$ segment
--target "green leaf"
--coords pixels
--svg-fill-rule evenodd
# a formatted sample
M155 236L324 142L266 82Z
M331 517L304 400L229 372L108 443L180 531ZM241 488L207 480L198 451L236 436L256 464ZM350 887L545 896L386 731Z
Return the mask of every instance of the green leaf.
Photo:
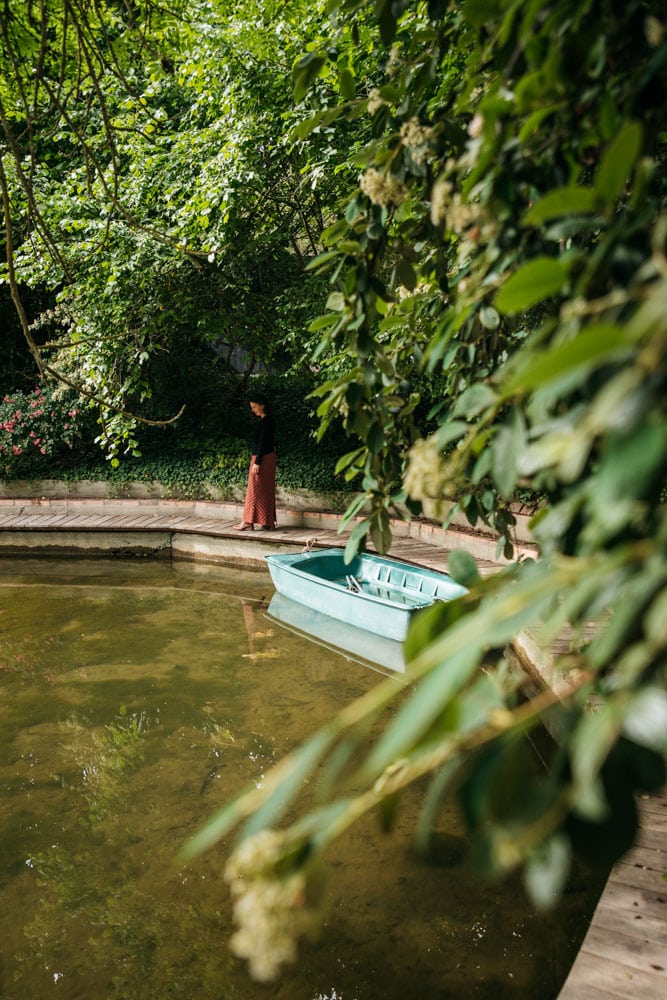
M441 425L436 432L436 438L438 447L443 449L453 441L458 440L465 434L469 426L466 422L458 420L452 420Z
M313 129L329 124L342 115L345 110L344 104L312 114L294 127L290 133L291 140L302 140L312 133Z
M290 765L285 776L281 779L273 791L259 808L255 810L241 831L242 837L250 836L266 828L273 827L279 822L298 794L302 791L304 783L321 759L333 740L333 736L327 728L321 728L308 741L298 748L290 759Z
M297 104L303 99L311 84L318 76L327 61L326 56L320 53L314 51L299 59L292 70L294 99Z
M386 441L383 425L378 422L373 422L367 432L367 446L369 451L373 454L379 454L385 445Z
M464 733L472 732L487 722L491 711L497 710L505 707L504 698L496 677L491 677L486 673L481 673L457 699L458 715L457 724L459 732Z
M339 531L348 525L351 520L360 512L367 502L366 494L362 493L356 496L348 506L341 521L341 525Z
M461 690L477 667L482 653L482 644L471 643L441 663L423 678L413 694L385 730L364 764L363 773L370 779L380 773L391 763L415 748L419 741L445 709L453 697Z
M355 77L349 69L344 69L339 75L339 88L344 99L347 100L353 100L356 94Z
M495 404L498 398L497 395L491 387L485 383L480 382L474 384L464 391L457 400L454 410L454 416L462 416L468 419L471 419L479 415L482 411Z
M345 307L345 297L343 293L338 291L334 291L329 296L327 300L326 307L327 309L339 312L343 311Z
M622 497L642 498L646 495L649 488L663 473L665 452L667 451L667 427L649 424L637 428L635 433L621 436L616 434L609 436L606 442L598 474L595 501L597 506L612 504Z
M306 265L305 270L310 271L317 271L327 265L336 260L340 257L340 253L337 249L324 252L320 254L313 260Z
M345 547L344 554L344 561L346 564L350 563L358 552L361 543L368 532L370 525L370 519L365 518L356 525L352 531Z
M472 587L481 580L476 561L470 553L465 550L455 549L449 553L447 562L448 572L451 577L458 583L466 587Z
M349 452L342 456L338 461L335 467L335 474L337 475L350 466L355 463L357 459L366 453L366 447L360 447Z
M573 781L572 801L577 811L581 816L594 821L602 820L607 814L608 808L600 778L600 771L620 734L623 721L623 716L619 706L613 702L607 702L583 717L574 732L571 743L571 765Z
M415 845L419 853L423 854L427 852L436 821L440 803L448 787L453 780L461 764L459 759L455 758L446 762L435 774L428 788L418 820L415 832Z
M492 450L492 475L500 493L505 499L510 499L514 492L518 476L519 460L526 448L526 430L518 408L514 408L510 417L500 429L493 441Z
M500 317L496 309L490 306L483 306L479 312L480 320L485 329L492 330L496 330L500 324Z
M570 868L571 853L569 842L565 836L557 834L553 836L529 857L525 867L524 880L528 895L538 909L545 910L554 906L565 882Z
M381 554L385 554L390 548L392 539L392 535L389 518L386 510L382 509L371 520L371 539L376 550Z
M542 198L525 213L523 221L525 225L537 225L555 218L567 216L594 213L598 207L598 196L595 190L589 187L569 186L556 189L550 192Z
M541 352L526 352L521 356L522 366L518 371L508 377L503 384L504 395L508 398L519 391L532 391L541 386L555 381L562 376L581 369L585 371L602 363L614 360L622 350L627 349L628 335L623 328L610 324L598 324L587 328L571 339Z
M201 854L212 847L236 826L244 813L241 807L246 795L242 794L215 813L198 832L183 845L177 856L179 860L188 861Z
M437 602L421 610L413 616L404 645L405 656L407 661L411 661L464 615L465 610L460 598L444 602Z
M250 813L253 817L251 824L253 829L261 828L257 819L259 812L263 814L262 825L269 825L268 820L281 814L301 788L305 779L313 770L332 741L333 737L329 730L323 728L278 765L278 782L275 788L271 786L264 803L256 812L253 807L256 801L262 798L255 785L220 810L185 844L179 853L181 859L190 860L216 844Z
M545 299L557 294L567 282L568 272L564 264L558 259L542 256L529 261L518 269L505 283L496 295L495 303L500 313L513 313L525 311Z
M462 6L464 16L467 21L474 26L481 28L486 26L500 16L504 6L501 0L465 0Z
M667 693L664 689L656 687L647 687L633 696L625 715L623 726L624 735L629 739L640 745L656 751L661 754L667 753Z
M375 5L375 12L378 19L382 41L388 46L392 44L396 32L397 20L393 12L394 8L394 0L376 0Z
M527 140L530 139L531 135L538 130L544 119L550 115L559 113L561 107L557 104L551 104L547 106L539 108L527 117L519 132L519 141L522 146L527 144Z
M646 637L654 647L663 647L667 646L667 589L663 589L661 593L656 596L646 614L644 621L644 625Z
M323 329L333 326L340 321L340 317L332 313L326 314L328 315L318 317L309 324L308 329L309 332L318 332Z
M608 619L591 640L587 652L587 658L594 668L602 669L617 657L637 626L638 609L645 607L664 582L664 574L661 566L649 563L645 567L643 573L636 575L626 582L621 592L622 600L616 595L615 605Z
M608 207L613 208L621 193L641 150L642 138L642 129L639 122L624 122L620 130L607 148L600 163L595 179L595 188Z
M407 261L401 258L396 265L396 274L399 284L411 291L416 287L417 279L413 266Z

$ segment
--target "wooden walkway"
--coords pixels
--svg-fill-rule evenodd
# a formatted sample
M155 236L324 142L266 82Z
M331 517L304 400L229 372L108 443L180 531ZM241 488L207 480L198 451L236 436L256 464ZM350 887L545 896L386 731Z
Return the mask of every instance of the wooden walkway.
M268 551L289 551L296 547L343 546L346 538L338 533L339 516L323 512L278 510L280 526L274 531L235 532L242 513L241 504L158 500L0 499L0 555L66 555L74 553L94 555L131 549L175 558L221 562L248 560L259 565ZM637 1000L667 996L667 801L666 794L640 798L640 831L636 845L612 870L575 963L559 995L559 1000ZM397 522L391 553L394 557L445 572L449 550L466 547L476 558L482 574L497 569L492 542L425 523L413 523L410 528Z
M634 847L612 870L583 943L559 996L559 1000L606 1000L612 998L657 1000L667 995L667 800L663 791L662 795L644 796L639 800L640 818L640 834Z
M296 547L343 547L347 536L337 532L341 516L321 511L278 510L279 527L272 531L239 532L235 529L242 517L242 504L195 501L119 500L32 500L0 499L0 554L95 554L123 549L168 554L177 558L227 562L242 558L261 564L267 551L289 551ZM409 526L398 520L393 526L395 536L391 551L392 556L435 570L446 571L448 553L453 548L468 548L475 556L482 573L490 573L500 565L493 559L495 542L471 534L444 530L431 523L415 522Z

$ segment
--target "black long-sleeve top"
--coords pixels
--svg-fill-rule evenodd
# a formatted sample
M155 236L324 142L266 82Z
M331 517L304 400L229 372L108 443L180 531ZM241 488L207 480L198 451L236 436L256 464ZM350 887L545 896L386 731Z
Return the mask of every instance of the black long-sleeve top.
M271 453L275 451L275 437L276 427L275 420L271 415L267 414L258 421L253 429L252 444L252 453L255 457L255 464L260 465L263 456Z

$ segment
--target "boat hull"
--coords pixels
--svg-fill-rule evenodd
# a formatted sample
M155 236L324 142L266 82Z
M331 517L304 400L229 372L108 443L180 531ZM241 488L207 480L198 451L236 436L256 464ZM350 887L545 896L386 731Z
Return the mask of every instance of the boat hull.
M355 662L386 675L401 674L405 672L405 661L402 642L381 636L333 618L276 592L272 597L266 612L267 618L289 631Z
M269 555L265 557L276 590L283 595L316 611L371 633L399 641L404 641L412 617L416 611L435 602L455 599L465 593L465 589L446 575L388 558L364 553L345 564L342 549L325 549L296 554Z

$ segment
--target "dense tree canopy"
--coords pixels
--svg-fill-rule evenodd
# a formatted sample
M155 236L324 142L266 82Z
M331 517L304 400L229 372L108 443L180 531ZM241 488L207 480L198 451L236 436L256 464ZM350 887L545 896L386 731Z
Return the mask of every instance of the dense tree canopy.
M243 842L230 862L229 879L260 907L272 900L265 928L297 933L307 924L293 914L295 880L302 889L324 846L370 808L389 826L401 788L418 779L428 779L417 840L425 848L444 794L458 792L479 866L496 875L521 867L532 899L547 906L562 889L573 852L608 864L633 842L636 789L654 787L665 778L667 572L666 465L667 221L664 180L667 94L667 31L661 6L653 0L529 0L523 4L497 0L324 0L319 4L83 4L65 0L40 5L5 4L0 92L6 236L17 283L53 288L69 346L58 348L51 366L121 409L151 392L142 372L152 353L191 329L261 347L269 315L295 348L309 346L324 375L316 396L322 432L341 423L351 441L337 468L361 489L349 510L350 552L369 538L383 552L391 545L390 514L423 510L446 521L454 509L497 530L500 550L512 554L512 503L521 489L540 501L531 526L541 554L482 580L471 557L452 553L449 570L470 589L466 597L420 615L408 637L409 684L387 683L331 721L254 788L220 813L189 847L200 851L238 825ZM549 688L528 699L504 649L525 629L547 650L564 629L571 638ZM559 736L539 775L529 768L523 739L544 722ZM289 813L297 793L317 770L319 797L298 821ZM425 434L416 416L425 379L440 392ZM298 332L305 311L315 313L306 338ZM312 305L324 281L322 306Z
M303 275L303 262L321 249L319 238L338 180L327 161L341 158L328 142L312 143L310 169L305 173L302 152L286 137L293 112L289 74L295 54L305 45L310 22L307 4L155 4L75 3L53 0L40 4L7 3L2 14L0 120L3 130L2 182L7 271L28 344L40 370L67 379L102 404L103 442L115 454L134 441L134 423L126 411L168 419L152 377L152 360L164 350L180 350L189 342L234 343L267 362L286 350L293 359L304 353L294 334L306 325L310 292L318 280ZM52 308L31 313L23 305L27 288L50 290Z

